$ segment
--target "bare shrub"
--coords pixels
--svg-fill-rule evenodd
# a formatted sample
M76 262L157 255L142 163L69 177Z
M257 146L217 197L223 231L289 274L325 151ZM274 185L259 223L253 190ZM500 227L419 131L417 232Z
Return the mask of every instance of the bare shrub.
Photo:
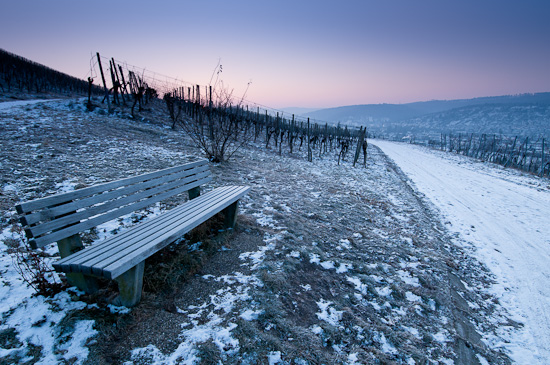
M198 112L196 118L184 118L179 124L182 128L191 138L194 142L206 155L211 162L222 162L227 160L232 157L237 150L248 142L250 136L248 133L247 123L242 121L238 111L230 107L226 108L206 108Z
M25 283L35 290L37 294L48 296L53 296L61 290L62 284L56 280L53 270L45 260L46 256L41 250L34 250L27 245L19 240L11 238L5 238L4 243L8 248L8 252L11 256L14 267Z

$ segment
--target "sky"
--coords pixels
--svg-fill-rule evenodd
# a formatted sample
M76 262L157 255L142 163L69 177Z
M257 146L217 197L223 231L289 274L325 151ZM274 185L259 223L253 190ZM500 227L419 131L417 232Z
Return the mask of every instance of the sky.
M194 0L120 1L28 0L1 0L0 48L80 78L97 75L91 71L92 58L98 52L105 57L193 84L207 85L215 82L218 64L223 65L216 86L232 93L235 97L273 108L296 107L318 108L360 104L399 103L440 99L454 99L550 91L550 1L546 0L348 0L334 1Z

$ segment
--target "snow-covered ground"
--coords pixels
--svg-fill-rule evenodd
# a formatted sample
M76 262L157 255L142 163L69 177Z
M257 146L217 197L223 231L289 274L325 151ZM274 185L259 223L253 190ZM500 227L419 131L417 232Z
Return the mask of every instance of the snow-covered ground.
M20 107L40 103L56 101L61 100L59 99L47 99L49 100L42 99L38 99L36 100L21 100L17 101L1 102L0 105L0 111L10 110L11 109L15 107Z
M145 267L151 273L160 272L144 291L141 305L129 310L108 305L102 294L97 298L66 288L51 298L33 294L16 271L11 251L25 241L13 209L15 203L183 163L190 155L201 156L181 131L171 129L164 108L151 107L134 120L125 109L109 114L102 105L88 113L84 101L64 100L33 103L2 103L0 113L0 363L69 363L93 365L108 363L146 364L187 363L338 363L491 363L508 364L510 351L520 363L541 363L545 354L528 352L537 346L525 330L519 343L514 324L488 290L491 280L464 239L450 237L438 218L409 186L403 174L376 148L369 146L368 168L352 167L350 160L337 165L337 150L315 156L312 163L306 161L304 149L279 155L273 145L266 149L262 138L239 151L228 164L211 164L214 181L204 189L222 185L247 185L253 188L242 201L238 228L229 235L215 235L221 242L194 242L188 246L188 257L171 262L171 252ZM97 240L115 233L148 214L153 216L158 209L97 228ZM190 268L203 259L205 264L182 281L159 285L163 275L176 267ZM512 173L502 177L528 189L530 180ZM46 262L55 261L58 250L53 246L44 253ZM522 313L510 307L517 320L527 323ZM507 282L493 288L502 297ZM482 165L488 174L500 174ZM197 252L211 250L211 257ZM523 344L527 353L518 352Z
M411 180L414 189L423 194L437 207L451 232L455 233L457 244L470 245L475 254L494 274L496 282L492 289L503 306L512 315L512 319L524 325L519 330L501 334L503 339L484 338L491 347L503 347L510 351L512 359L522 364L547 363L550 359L550 184L548 181L459 156L412 145L377 140L372 142L392 159Z

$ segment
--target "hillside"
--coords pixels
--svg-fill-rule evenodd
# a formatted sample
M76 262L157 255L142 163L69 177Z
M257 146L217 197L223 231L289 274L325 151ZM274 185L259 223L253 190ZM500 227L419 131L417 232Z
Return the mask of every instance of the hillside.
M39 98L44 99L49 98L85 96L88 92L88 82L72 76L4 50L0 48L0 102L5 100ZM102 89L98 87L97 84L92 86L92 92L96 94L102 93Z
M352 168L350 161L336 165L335 151L307 162L302 152L291 155L266 149L263 140L247 145L228 163L211 165L214 177L211 187L227 184L249 185L253 188L242 204L237 230L219 235L215 225L168 248L146 264L146 280L142 303L132 310L109 305L104 296L90 296L63 286L53 297L35 296L18 274L10 255L25 242L12 207L17 202L170 166L200 154L181 130L172 130L163 104L151 105L134 120L122 109L110 116L101 104L90 113L81 99L13 106L0 104L1 222L0 233L1 307L0 362L105 364L129 361L136 363L301 363L471 363L478 360L493 363L510 363L505 349L486 345L484 338L499 339L500 323L508 323L507 314L488 291L493 279L485 267L454 240L427 202L410 187L407 177L375 147L369 146L368 168ZM143 211L103 226L87 237L87 244L124 230L131 223L148 218L153 211ZM55 246L43 252L46 264L57 258Z
M385 104L346 106L337 108L324 109L306 114L310 117L335 123L340 122L358 126L366 126L371 134L398 138L411 134L420 139L425 136L432 137L441 133L488 133L536 137L547 133L550 125L550 93L537 93L507 96L487 97L459 100L441 100L403 104Z

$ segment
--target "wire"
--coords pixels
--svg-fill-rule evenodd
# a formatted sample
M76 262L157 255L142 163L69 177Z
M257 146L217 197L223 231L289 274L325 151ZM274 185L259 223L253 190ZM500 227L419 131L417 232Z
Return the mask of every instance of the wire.
M122 67L128 72L131 71L136 75L140 83L144 83L156 90L159 94L166 94L171 93L183 87L185 92L185 87L192 88L195 90L196 83L182 80L130 64L125 61L121 61L114 59L115 63ZM285 111L267 106L247 99L245 97L251 82L250 81L242 98L234 97L231 92L226 101L236 105L251 107L260 108L273 115L279 113L281 118L284 118ZM294 120L300 122L304 122L308 120L313 123L321 125L333 125L334 123L306 117L294 115ZM219 75L222 71L221 58L220 58L211 78L209 87L212 87L211 83L215 73L217 75L214 87L220 82L223 90L223 80L218 80ZM98 63L97 59L92 67L96 76L95 67ZM106 62L111 61L107 57L100 56ZM347 126L350 129L358 129L357 127ZM95 57L92 56L91 63Z

